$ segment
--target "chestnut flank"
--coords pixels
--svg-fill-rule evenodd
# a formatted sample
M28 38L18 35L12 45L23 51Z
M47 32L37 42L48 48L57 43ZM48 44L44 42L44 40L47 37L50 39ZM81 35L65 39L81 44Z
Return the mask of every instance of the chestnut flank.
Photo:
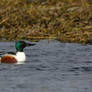
M16 63L18 61L12 56L3 56L1 59L1 63Z

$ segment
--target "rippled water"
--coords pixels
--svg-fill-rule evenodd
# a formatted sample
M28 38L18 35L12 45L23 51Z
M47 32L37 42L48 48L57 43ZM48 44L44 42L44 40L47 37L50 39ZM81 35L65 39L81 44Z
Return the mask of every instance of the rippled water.
M61 43L57 41L50 41L45 40L38 42L35 46L24 49L27 56L27 60L24 65L5 64L0 64L0 92L92 92L92 46L90 45L86 45L84 46L79 44ZM13 42L0 42L0 54L5 53L9 51L15 51L14 44Z

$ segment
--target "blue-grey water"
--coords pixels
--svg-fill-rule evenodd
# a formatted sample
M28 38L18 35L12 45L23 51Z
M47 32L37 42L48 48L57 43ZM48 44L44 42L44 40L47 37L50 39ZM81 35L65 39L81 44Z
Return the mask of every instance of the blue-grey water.
M25 48L25 52L27 56L27 61L25 62L26 63L21 65L9 64L0 64L0 92L92 92L92 46L90 45L71 44L69 43L61 43L57 41L53 41L43 40L41 41L36 43L36 45L32 47ZM14 42L0 42L0 54L6 53L10 51L15 51Z

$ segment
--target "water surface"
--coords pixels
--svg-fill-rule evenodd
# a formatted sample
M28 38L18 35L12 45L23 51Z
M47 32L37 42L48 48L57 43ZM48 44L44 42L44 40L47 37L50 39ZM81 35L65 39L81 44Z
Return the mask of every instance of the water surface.
M24 65L5 64L0 64L0 92L92 92L92 46L90 45L88 45L84 46L79 44L61 43L57 41L51 41L43 40L39 42L34 46L32 47L25 48L25 52L27 56L27 60ZM10 51L11 53L11 51L15 52L16 51L14 47L14 42L0 42L0 54L6 53Z

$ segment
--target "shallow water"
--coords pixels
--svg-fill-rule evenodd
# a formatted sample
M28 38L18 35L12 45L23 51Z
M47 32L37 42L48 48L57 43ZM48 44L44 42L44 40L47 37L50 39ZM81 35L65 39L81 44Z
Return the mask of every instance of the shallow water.
M0 92L92 92L92 46L90 45L88 45L84 46L79 44L61 43L57 41L50 41L45 40L38 42L35 46L31 47L25 48L25 52L27 56L27 60L24 65L5 64L0 64ZM15 51L14 44L13 42L0 42L0 54L2 54L11 51Z

